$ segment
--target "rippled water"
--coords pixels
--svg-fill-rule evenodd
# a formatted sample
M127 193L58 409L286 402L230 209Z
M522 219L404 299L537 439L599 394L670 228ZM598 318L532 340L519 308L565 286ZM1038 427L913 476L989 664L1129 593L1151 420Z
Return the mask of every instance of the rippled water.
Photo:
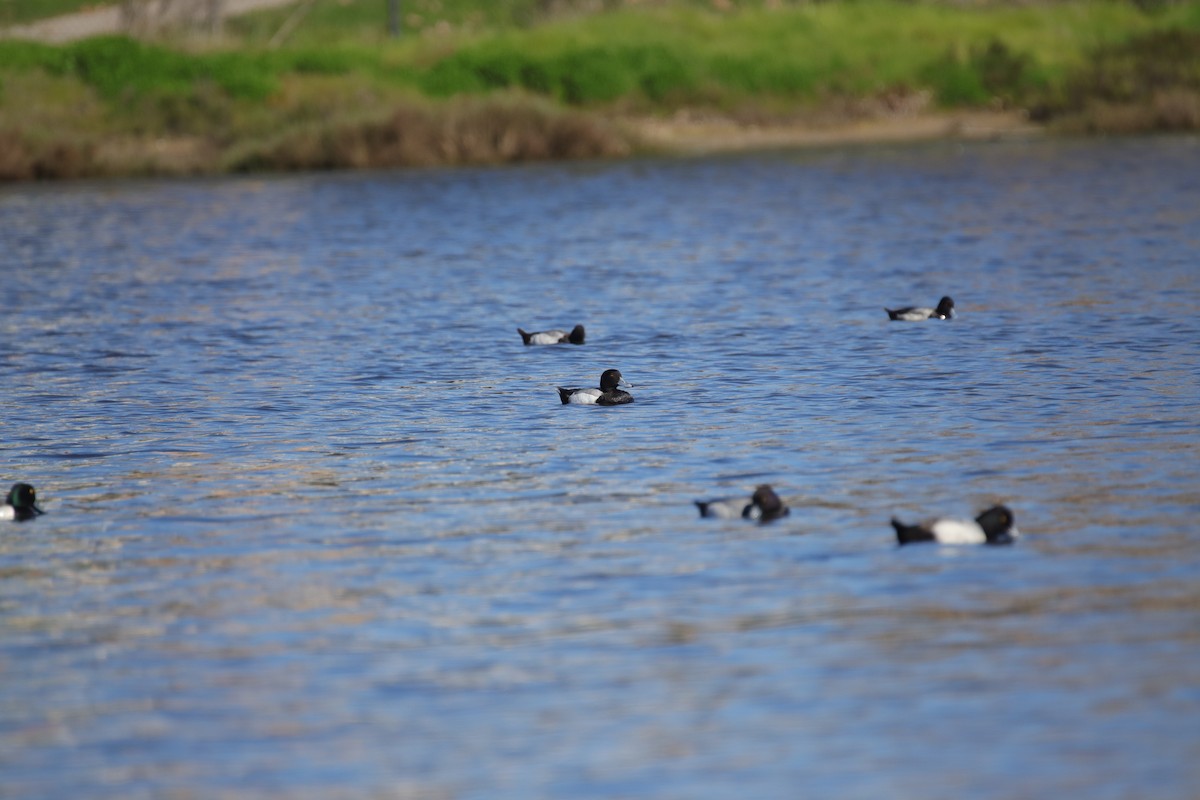
M0 776L4 796L613 797L1194 797L1200 782L1200 346L1200 142L1196 138L887 147L506 169L11 187L0 190L5 307L0 319L0 481L32 481L48 514L29 524L0 523ZM999 500L1013 507L1025 538L1012 548L896 548L888 518L970 513ZM769 481L794 509L775 525L697 519L692 499L749 492ZM614 408L562 407L555 385L592 385L611 366L634 384L635 404ZM948 292L960 310L953 322L889 323L882 307L932 303ZM587 345L525 349L514 330L587 325Z

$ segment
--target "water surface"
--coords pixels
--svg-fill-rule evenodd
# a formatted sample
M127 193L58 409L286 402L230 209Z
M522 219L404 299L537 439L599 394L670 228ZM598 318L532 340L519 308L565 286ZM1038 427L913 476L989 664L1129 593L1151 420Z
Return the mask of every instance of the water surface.
M13 797L299 796L485 798L572 797L1195 797L1200 753L1200 433L1200 142L1198 138L902 146L518 168L7 187L0 192L5 309L0 318L0 480L37 484L46 516L0 528L0 778ZM1009 503L1025 536L1012 548L895 547L888 518L974 513L993 502ZM771 482L794 510L775 525L697 519L692 499L748 493ZM555 385L593 385L612 366L634 384L635 404L616 408L562 407ZM889 323L882 307L936 302L953 295L960 313L952 322ZM587 325L585 346L523 347L516 331Z

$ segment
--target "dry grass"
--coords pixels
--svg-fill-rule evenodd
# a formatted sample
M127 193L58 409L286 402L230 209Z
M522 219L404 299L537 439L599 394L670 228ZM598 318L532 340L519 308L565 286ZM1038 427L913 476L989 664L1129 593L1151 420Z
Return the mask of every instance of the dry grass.
M43 142L32 141L18 132L0 130L0 180L56 179L86 177L98 174L94 147L88 143L59 140Z
M385 118L345 120L324 124L303 118L276 135L249 139L211 135L155 135L133 132L97 136L60 127L57 132L43 125L32 135L14 126L0 127L0 181L90 177L114 175L190 175L259 170L278 171L490 164L628 156L632 151L631 137L620 127L593 113L559 109L539 99L516 95L433 103L418 101L393 103L394 110Z
M383 121L306 128L286 134L277 141L231 159L233 170L295 170L511 163L555 159L601 158L626 155L632 150L625 136L614 126L591 114L556 109L539 101L520 97L500 97L450 102L442 105L416 104L401 107Z
M526 29L508 24L387 44L357 38L359 14L376 18L379 6L363 0L326 4L329 17L311 43L272 50L253 47L254 35L238 46L209 49L104 38L60 48L0 40L0 181L116 174L201 174L227 171L325 169L477 164L621 156L637 150L682 152L957 136L1027 135L1032 128L1110 134L1200 129L1200 36L1193 1L1147 16L1122 3L1060 3L1034 11L1017 5L954 13L931 4L887 2L801 4L767 13L768 0L733 1L754 8L743 14L717 14L680 2L623 3L621 12L568 18ZM474 9L476 0L454 0L457 7Z
M1079 111L1065 115L1054 120L1051 127L1055 132L1072 134L1124 135L1163 132L1183 132L1200 130L1200 92L1187 89L1172 89L1154 93L1145 100L1134 102L1091 102Z

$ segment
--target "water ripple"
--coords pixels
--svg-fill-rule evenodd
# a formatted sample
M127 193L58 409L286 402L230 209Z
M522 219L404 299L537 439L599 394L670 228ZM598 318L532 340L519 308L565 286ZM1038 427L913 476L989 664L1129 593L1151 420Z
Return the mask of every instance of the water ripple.
M10 187L0 193L9 266L0 338L6 477L36 483L46 516L0 530L0 738L7 789L17 796L156 796L172 792L425 797L778 797L795 795L1008 797L1054 793L1188 797L1196 784L1197 536L1200 393L1200 288L1195 265L1197 139L908 146L524 168ZM1015 548L896 548L887 519L974 513L993 501L1012 504L1025 537ZM741 493L771 482L794 510L771 526L698 518L692 500ZM620 367L638 399L620 408L562 407L554 386L594 384L605 367ZM889 324L883 306L932 302L950 292L960 315L949 323ZM588 326L584 347L523 348L515 328Z

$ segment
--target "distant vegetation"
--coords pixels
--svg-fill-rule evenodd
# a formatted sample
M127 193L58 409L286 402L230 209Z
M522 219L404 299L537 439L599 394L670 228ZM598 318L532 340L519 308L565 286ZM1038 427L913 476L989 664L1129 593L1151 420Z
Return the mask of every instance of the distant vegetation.
M9 25L22 24L57 15L71 13L102 5L104 3L89 2L89 0L0 0L0 25Z
M667 115L683 109L760 122L786 122L817 108L842 108L859 100L928 96L940 108L1027 108L1036 120L1074 131L1200 130L1200 0L1168 0L963 4L893 0L847 0L816 3L722 0L624 3L619 0L403 0L405 36L388 40L384 0L317 0L305 16L290 7L231 20L219 43L190 36L150 43L106 36L62 46L0 40L0 178L18 178L136 172L361 166L377 164L452 163L616 154L635 146L618 123L630 115ZM29 0L8 0L11 8L23 9Z

